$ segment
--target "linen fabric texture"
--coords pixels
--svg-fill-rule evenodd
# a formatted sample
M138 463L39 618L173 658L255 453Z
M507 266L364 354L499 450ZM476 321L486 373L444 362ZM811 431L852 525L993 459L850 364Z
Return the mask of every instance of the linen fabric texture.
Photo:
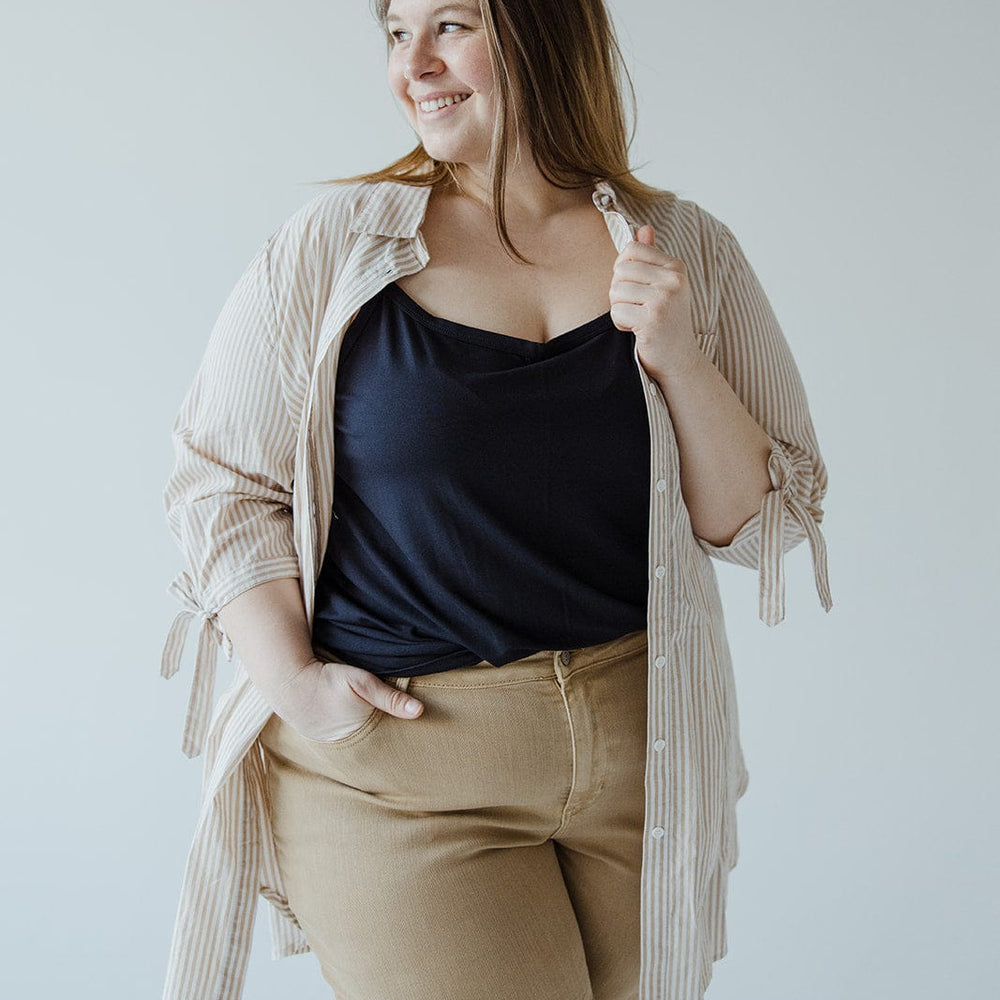
M268 900L275 959L310 950L282 885L266 803L266 764L258 736L273 713L250 681L216 615L221 606L253 586L278 578L299 578L307 619L313 625L315 583L329 533L334 475L333 415L338 349L353 316L387 283L425 267L429 256L420 232L430 189L388 182L333 185L305 204L264 241L226 300L173 428L176 463L164 491L168 523L184 554L185 566L169 588L182 605L168 633L160 668L166 678L178 673L187 631L197 622L197 647L181 746L186 756L204 755L201 805L181 889L163 994L164 1000L238 1000L242 995L258 897ZM827 480L802 382L790 349L756 276L730 229L694 202L667 192L643 210L603 179L594 184L593 201L619 251L645 222L654 225L657 245L685 262L691 286L694 327L701 347L770 438L769 492L727 545L716 546L695 535L680 490L678 450L666 402L633 350L644 393L650 439L647 635L647 740L642 851L640 1000L702 1000L715 962L726 954L725 904L728 874L737 861L736 805L749 780L740 744L734 679L713 558L748 567L759 575L759 617L770 626L783 620L785 608L784 554L808 538L819 601L832 608L822 523ZM216 703L214 682L218 647L233 664L233 680Z

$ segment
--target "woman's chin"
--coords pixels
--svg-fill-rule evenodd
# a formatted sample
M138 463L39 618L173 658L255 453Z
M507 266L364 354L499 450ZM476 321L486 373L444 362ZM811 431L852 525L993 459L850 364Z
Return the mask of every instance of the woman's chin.
M472 165L481 162L485 164L488 160L488 153L484 154L480 151L470 150L468 144L451 141L444 137L431 135L422 135L416 134L426 153L436 161L467 165Z

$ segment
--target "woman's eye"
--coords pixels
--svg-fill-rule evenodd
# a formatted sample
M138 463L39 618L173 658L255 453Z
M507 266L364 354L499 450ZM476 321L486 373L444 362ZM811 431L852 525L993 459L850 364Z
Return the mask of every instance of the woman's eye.
M410 40L410 33L404 29L393 29L388 32L390 37L394 43L398 43ZM455 31L464 29L466 26L456 22L442 22L439 27L441 33L454 33Z

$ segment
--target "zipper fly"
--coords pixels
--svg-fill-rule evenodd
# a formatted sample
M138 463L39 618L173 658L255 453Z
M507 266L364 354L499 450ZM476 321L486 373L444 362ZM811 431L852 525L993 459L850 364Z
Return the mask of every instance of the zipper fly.
M564 827L569 816L570 805L576 789L577 775L577 748L575 728L567 696L565 678L562 671L560 658L564 651L557 651L553 655L556 682L562 698L569 726L571 747L572 767L570 788L565 801L558 828L551 836L555 836Z

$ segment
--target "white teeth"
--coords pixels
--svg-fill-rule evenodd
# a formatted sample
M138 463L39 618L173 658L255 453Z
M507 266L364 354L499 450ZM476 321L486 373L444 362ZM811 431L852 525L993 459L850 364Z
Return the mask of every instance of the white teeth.
M471 95L467 94L456 94L427 101L422 101L417 104L422 111L429 112L466 100Z

